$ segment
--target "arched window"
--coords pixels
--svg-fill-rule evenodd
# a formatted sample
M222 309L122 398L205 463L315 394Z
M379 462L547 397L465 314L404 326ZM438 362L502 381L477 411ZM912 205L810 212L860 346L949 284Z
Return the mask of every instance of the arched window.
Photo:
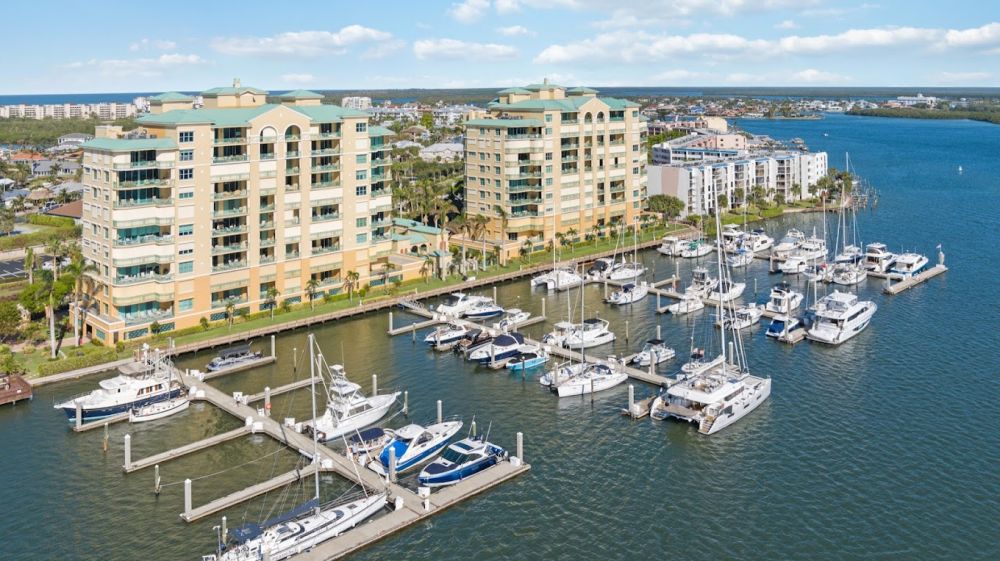
M300 131L299 127L295 125L292 125L287 128L285 132L285 136L286 140L298 140L300 137Z
M604 113L602 112L598 112L596 118L596 122L601 123L605 122L604 121Z
M589 113L585 113L584 118L584 122L587 123L592 123L592 114L588 112Z
M270 126L266 126L260 130L260 142L273 142L277 137L277 132L275 128Z

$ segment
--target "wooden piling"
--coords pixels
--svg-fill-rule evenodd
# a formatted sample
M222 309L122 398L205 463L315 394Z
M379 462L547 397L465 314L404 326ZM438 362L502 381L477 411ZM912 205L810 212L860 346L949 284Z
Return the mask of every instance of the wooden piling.
M373 396L377 395L378 391L377 376L377 374L372 374L372 386L371 395Z
M154 494L158 496L160 494L161 488L160 467L158 463L154 467Z
M403 404L402 411L404 416L408 418L408 390L404 390L403 395Z
M634 417L634 401L635 389L634 384L628 384L628 410L630 416Z
M397 475L396 472L397 463L396 454L396 449L393 447L389 447L388 477L390 482L395 483Z

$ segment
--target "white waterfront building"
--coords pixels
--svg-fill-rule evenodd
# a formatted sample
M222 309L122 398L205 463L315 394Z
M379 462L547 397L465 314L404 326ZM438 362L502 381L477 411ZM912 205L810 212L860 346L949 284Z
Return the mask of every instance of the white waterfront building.
M372 101L371 97L365 96L344 96L342 100L341 106L345 108L364 111L372 109Z

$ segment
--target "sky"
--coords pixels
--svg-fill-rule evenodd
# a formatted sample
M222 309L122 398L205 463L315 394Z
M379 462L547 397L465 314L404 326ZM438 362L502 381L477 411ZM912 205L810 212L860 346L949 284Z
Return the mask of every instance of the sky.
M872 0L865 2L823 0L505 0L338 2L243 2L238 5L229 1L99 2L37 0L4 6L5 29L0 94L197 91L241 80L242 84L277 91L299 88L328 89L505 87L537 82L544 79L571 86L1000 86L1000 3L995 0Z

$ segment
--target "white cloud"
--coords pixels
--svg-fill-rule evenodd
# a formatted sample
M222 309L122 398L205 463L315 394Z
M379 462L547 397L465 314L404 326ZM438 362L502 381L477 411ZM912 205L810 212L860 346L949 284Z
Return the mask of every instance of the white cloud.
M448 13L452 18L462 23L469 24L474 23L482 19L491 6L489 0L466 0L462 2L454 4L449 8Z
M445 39L428 39L416 41L413 46L414 55L419 59L457 59L480 60L501 60L515 58L518 52L513 46L491 43L476 43L444 38Z
M942 43L944 47L967 47L992 46L1000 43L1000 23L994 22L980 27L962 30L948 30L945 34Z
M842 83L850 80L850 78L836 73L826 72L811 68L794 73L789 77L795 82L813 84L824 83L822 84Z
M835 35L801 36L791 36L780 39L777 44L779 50L789 54L800 54L821 53L866 47L888 47L904 45L926 45L936 40L940 35L940 30L923 28L903 27L895 28L867 29L852 29Z
M796 29L799 27L797 23L789 19L787 19L780 22L774 26L775 29L779 29L786 30Z
M506 36L535 36L536 33L521 25L514 25L512 26L496 28L497 33Z
M496 9L498 13L503 14L508 14L512 13L519 12L521 8L519 0L496 0Z
M187 67L205 64L207 61L195 54L169 53L153 58L119 59L92 59L70 63L64 66L69 69L81 69L94 70L103 77L140 77L147 78L163 76L167 72Z
M163 51L176 49L177 45L174 41L144 38L129 45L129 50L133 52L148 49L160 50Z
M641 31L623 31L600 34L595 38L564 45L550 45L535 57L535 62L560 64L585 60L614 60L631 63L662 60L676 54L708 54L717 53L740 54L767 48L769 42L761 40L749 40L736 35L700 33L685 36L669 35L656 35Z
M287 84L293 84L300 85L313 83L315 80L315 76L307 73L292 73L290 74L285 74L280 77L281 82Z
M213 39L210 46L220 53L232 55L278 55L312 57L332 54L339 55L345 54L349 46L361 43L390 40L393 36L387 32L355 24L344 27L335 32L325 31L310 31L288 32L266 37L234 37Z
M364 51L361 55L362 59L370 60L386 58L402 49L406 46L406 42L401 40L391 40L380 42Z

